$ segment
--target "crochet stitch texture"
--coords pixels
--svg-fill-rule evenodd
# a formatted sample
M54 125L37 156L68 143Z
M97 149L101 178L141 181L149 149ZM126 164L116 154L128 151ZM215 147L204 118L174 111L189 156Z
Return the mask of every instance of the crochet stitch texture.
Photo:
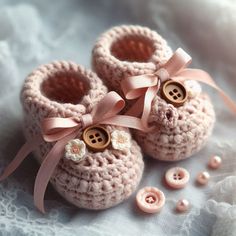
M187 100L183 106L177 108L160 98L158 93L152 103L152 108L149 120L150 125L153 125L157 128L151 132L145 133L138 131L134 131L134 136L145 153L156 159L171 161L175 161L189 157L203 148L212 132L215 120L215 115L212 103L207 95L203 93L198 96ZM157 33L145 27L135 26L130 26L121 26L115 27L102 34L95 44L92 54L92 62L94 70L104 81L111 90L115 90L122 94L120 83L125 77L153 73L156 71L170 58L172 51L165 40ZM129 106L133 105L133 101L128 101Z
M140 148L134 140L131 140L131 148L126 151L121 151L109 148L102 152L92 152L88 151L84 160L78 163L62 158L57 166L51 179L51 183L60 194L71 203L81 208L94 209L103 209L111 207L121 202L130 196L137 186L141 178L144 165ZM106 95L107 89L99 78L92 72L80 66L70 62L58 61L53 63L42 66L32 72L27 78L24 84L21 95L21 100L24 111L24 131L27 140L30 140L33 136L41 133L40 125L43 118L48 117L79 117L84 114L90 113L92 108ZM42 163L44 155L49 152L53 145L50 143L44 143L36 150L35 155L38 161ZM120 127L107 125L106 128L110 133L114 130L123 130L129 133L128 129Z

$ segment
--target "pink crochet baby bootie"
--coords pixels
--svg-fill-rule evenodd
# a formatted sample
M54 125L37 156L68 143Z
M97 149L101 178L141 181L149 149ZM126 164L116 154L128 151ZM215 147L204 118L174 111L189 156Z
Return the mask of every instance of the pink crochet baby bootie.
M111 207L121 202L129 197L138 185L142 175L144 165L140 148L134 140L130 137L129 129L114 125L109 125L109 121L110 112L118 113L117 108L121 101L118 94L114 92L107 93L107 89L99 78L93 72L83 69L82 67L70 62L55 62L40 67L31 73L25 81L21 95L21 99L24 111L25 123L24 130L27 142L34 145L34 138L41 135L43 129L44 135L40 146L36 147L35 155L37 159L41 164L40 169L36 178L34 195L36 206L42 211L44 211L42 200L47 184L46 178L48 178L57 191L66 199L73 204L81 208L94 209L103 209ZM99 122L103 114L106 121ZM109 109L108 114L105 114L106 109ZM41 143L37 139L36 144Z
M174 79L169 80L171 76L174 77L182 67L185 67L188 63L182 65L183 61L177 56L177 63L171 59L172 52L164 39L155 32L145 27L135 26L122 26L115 27L102 34L96 43L93 50L92 59L93 67L96 72L105 82L111 90L115 90L128 99L135 99L133 101L128 101L129 106L133 106L135 100L139 100L136 106L130 114L140 115L137 111L138 105L143 112L146 121L152 128L149 132L145 133L141 131L134 131L135 138L138 142L145 153L156 159L171 161L175 161L189 157L200 150L205 144L211 134L215 120L215 115L213 107L207 94L202 93L200 84L198 82L191 80L178 83L173 83ZM142 102L148 97L148 90L152 97L152 102L143 106ZM178 101L180 98L184 101L181 105ZM180 52L180 56L185 56L182 52L178 51L177 54ZM176 91L176 85L181 90ZM167 95L163 90L168 91ZM156 93L153 95L154 89ZM139 85L144 82L144 85Z

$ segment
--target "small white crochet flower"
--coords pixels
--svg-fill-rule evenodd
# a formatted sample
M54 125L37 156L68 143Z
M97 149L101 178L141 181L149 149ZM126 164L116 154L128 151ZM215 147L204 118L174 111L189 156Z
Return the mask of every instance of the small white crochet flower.
M199 95L202 91L201 85L196 81L192 80L188 80L184 82L184 85L187 91L190 98L193 98Z
M127 149L129 149L131 146L131 138L130 134L124 131L116 130L111 133L111 142L114 149L122 150Z
M76 162L79 162L83 160L86 153L86 146L84 142L82 140L78 139L72 139L74 140L70 140L65 147L65 157L70 160L72 160Z

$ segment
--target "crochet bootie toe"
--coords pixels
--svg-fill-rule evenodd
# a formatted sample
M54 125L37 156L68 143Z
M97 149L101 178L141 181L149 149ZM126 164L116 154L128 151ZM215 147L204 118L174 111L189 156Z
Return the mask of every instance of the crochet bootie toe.
M136 99L140 98L136 95L139 93L145 97L149 88L156 89L156 93L153 98L147 120L149 125L155 128L146 133L139 131L134 131L135 138L138 142L145 153L156 159L171 161L183 159L191 156L202 148L207 141L213 128L215 119L215 114L210 100L208 96L201 92L201 87L199 83L195 81L185 82L178 85L180 90L184 83L185 95L184 104L178 104L178 100L183 94L178 93L174 94L176 90L168 91L167 97L163 90L163 86L166 81L179 72L178 66L184 61L179 60L180 64L171 59L172 52L164 39L155 32L145 27L135 26L122 26L115 27L102 34L95 44L92 55L92 59L93 67L97 74L103 79L110 89L117 91L128 99L135 99L127 101L130 107L134 105ZM168 96L172 96L176 100L171 102ZM177 57L184 55L181 50ZM141 103L139 109L143 109ZM171 84L172 88L176 84ZM128 81L124 80L131 79Z
M74 138L68 141L64 149L65 153L54 170L50 181L57 191L66 199L73 204L81 208L96 209L103 209L111 207L121 202L130 196L137 186L141 178L143 170L143 163L141 151L138 145L130 136L129 129L110 125L92 125L85 129L81 129ZM26 80L22 91L21 100L23 105L25 120L25 135L28 142L41 133L41 124L44 119L50 117L76 117L79 121L82 116L86 117L99 103L107 95L107 90L101 81L94 73L90 72L75 64L67 62L57 62L50 64L41 66L28 76ZM44 158L52 149L54 144L44 141L35 152L37 159L40 163L45 162ZM64 128L65 123L61 124Z
M182 106L178 108L168 104L159 97L156 97L153 102L149 118L149 124L155 127L153 131L146 133L139 131L134 131L134 136L137 141L142 147L144 152L153 158L168 161L175 161L187 158L196 153L203 148L212 132L215 120L215 112L207 94L199 94L195 99L190 99Z

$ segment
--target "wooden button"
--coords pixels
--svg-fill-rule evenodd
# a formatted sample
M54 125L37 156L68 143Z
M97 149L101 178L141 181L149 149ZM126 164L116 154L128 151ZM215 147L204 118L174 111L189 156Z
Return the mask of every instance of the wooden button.
M184 104L184 103L187 99L187 91L183 84L179 82L171 80L167 80L162 87L161 91L161 95L167 102L172 104L177 107L178 107Z
M85 129L82 135L84 141L89 149L95 152L102 151L110 144L111 140L109 132L103 127L101 126L95 125L97 126L91 126Z

